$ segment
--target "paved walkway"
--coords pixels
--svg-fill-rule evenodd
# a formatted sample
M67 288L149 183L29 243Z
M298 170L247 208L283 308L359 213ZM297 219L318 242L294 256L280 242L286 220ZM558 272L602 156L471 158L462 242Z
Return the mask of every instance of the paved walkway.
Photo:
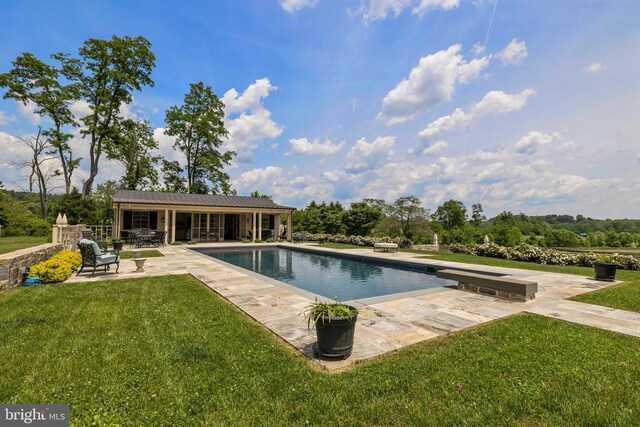
M537 281L540 288L535 300L525 303L506 300L445 287L353 301L360 310L353 354L346 361L316 361L331 371L345 368L357 361L367 359L432 338L521 312L529 312L640 337L640 314L565 300L570 297L612 285L589 278L572 275L464 264L419 258L423 255L408 253L374 253L370 248L342 250L338 252L384 259L394 259L440 266L461 267L482 271L500 272L519 279ZM165 258L147 258L144 273L136 273L133 260L122 260L119 275L99 273L89 280L84 273L79 277L72 277L69 281L73 282L172 274L191 274L253 318L299 350L312 357L312 345L315 341L315 331L307 329L306 320L299 314L314 298L313 294L254 273L246 271L190 250L190 246L170 246L158 249L165 254ZM195 246L202 247L230 246L226 243ZM315 250L329 252L334 251L315 246Z

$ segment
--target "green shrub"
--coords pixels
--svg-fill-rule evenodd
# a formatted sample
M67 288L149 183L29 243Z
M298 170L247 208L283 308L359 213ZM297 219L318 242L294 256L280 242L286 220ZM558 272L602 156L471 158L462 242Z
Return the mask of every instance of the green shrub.
M30 277L39 277L42 283L58 283L67 280L72 274L82 263L81 253L64 250L53 255L48 259L32 266L30 270Z
M178 245L182 245L182 242L178 241L174 241L176 242L171 243L171 245L178 246Z
M186 243L189 245L196 245L197 243L197 241L195 240L191 240Z
M256 238L255 243L262 243L262 240L261 239L257 239Z
M269 238L265 241L268 243L271 243L276 242L276 239L274 238Z
M504 247L490 242L490 243L478 245L472 245L452 244L450 247L451 252L505 259L510 260L533 262L541 264L567 266L578 266L591 267L600 257L593 253L581 253L575 254L551 249L545 250L531 245L525 244L519 245L515 247ZM616 253L611 255L607 255L608 262L614 263L618 264L619 268L629 270L640 270L640 260L630 255L621 255Z
M242 242L243 243L251 243L251 240L247 239L243 239Z

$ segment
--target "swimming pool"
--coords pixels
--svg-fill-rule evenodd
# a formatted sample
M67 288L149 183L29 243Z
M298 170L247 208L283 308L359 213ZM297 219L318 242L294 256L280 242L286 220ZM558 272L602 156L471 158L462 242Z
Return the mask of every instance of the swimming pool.
M279 247L257 247L224 248L199 248L194 250L209 256L327 298L348 301L439 287L457 285L453 281L442 279L426 272L427 266L419 266L403 265L397 262L390 262L343 256Z

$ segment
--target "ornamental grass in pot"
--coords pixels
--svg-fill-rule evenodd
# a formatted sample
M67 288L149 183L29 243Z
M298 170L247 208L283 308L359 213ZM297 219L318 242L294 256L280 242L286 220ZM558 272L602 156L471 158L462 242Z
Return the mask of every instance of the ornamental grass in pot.
M615 262L615 258L610 255L600 255L594 263L595 277L596 280L607 281L615 281L616 271L618 266Z
M338 302L326 303L316 301L306 307L303 311L307 320L308 328L315 326L317 338L317 342L313 348L315 356L334 357L346 359L352 353L355 329L358 314L358 310L354 307Z

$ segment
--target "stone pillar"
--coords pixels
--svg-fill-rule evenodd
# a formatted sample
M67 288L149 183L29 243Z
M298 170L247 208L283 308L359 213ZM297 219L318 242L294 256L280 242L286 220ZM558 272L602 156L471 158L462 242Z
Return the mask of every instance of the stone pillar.
M256 239L256 213L254 210L252 217L253 215L252 228L252 241L255 241Z
M288 212L287 215L287 239L290 240L292 239L292 212Z

